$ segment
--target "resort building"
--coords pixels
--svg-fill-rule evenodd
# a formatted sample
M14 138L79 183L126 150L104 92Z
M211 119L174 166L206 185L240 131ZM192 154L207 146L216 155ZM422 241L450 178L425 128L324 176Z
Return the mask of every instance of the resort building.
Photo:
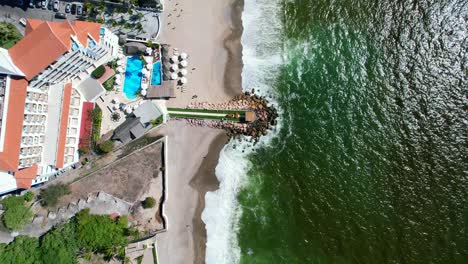
M0 49L0 195L19 189L26 189L46 181L57 172L78 162L78 148L83 106L86 101L96 99L78 89L82 81L87 79L92 71L98 66L116 57L118 50L118 37L97 23L78 21L53 22L37 20L27 20L25 37L8 50Z

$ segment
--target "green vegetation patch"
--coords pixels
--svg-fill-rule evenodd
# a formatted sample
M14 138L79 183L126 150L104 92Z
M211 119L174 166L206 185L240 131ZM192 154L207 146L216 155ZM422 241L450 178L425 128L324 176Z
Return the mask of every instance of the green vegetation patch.
M102 84L104 88L108 91L112 91L114 89L115 81L116 80L115 75L111 77Z
M164 119L164 117L163 116L159 116L158 118L151 120L150 119L150 124L154 127L155 127L163 123Z
M93 111L90 111L89 115L91 115L91 119L93 120L92 130L91 141L91 145L94 151L98 150L97 149L97 142L100 138L100 132L102 120L102 110L98 107L97 103Z
M242 110L217 110L199 109L195 109L177 108L168 108L167 107L168 111L187 112L205 113L209 113L228 114L234 114L236 113L241 114L245 114L246 111Z
M78 258L91 259L98 254L103 255L105 260L109 260L113 258L120 260L124 260L125 254L124 248L129 244L126 235L128 222L127 217L120 217L116 219L112 219L107 215L91 215L88 208L80 212L68 222L57 226L39 238L35 238L24 236L18 236L9 244L0 244L0 263L43 264L55 263L66 264L71 264L78 263Z
M5 199L1 202L3 204L5 212L2 215L2 221L6 228L10 230L21 230L23 226L31 222L33 214L29 206L28 207L23 196L12 196ZM0 262L1 263L7 263L5 262Z
M95 69L92 73L91 75L96 79L98 79L104 75L106 71L106 67L105 69L104 65L101 65Z
M69 186L61 183L56 183L58 184L51 185L44 189L42 189L40 193L41 203L44 206L52 207L56 206L58 202L61 197L70 193L70 191Z
M111 140L107 140L105 141L100 144L99 145L99 149L101 153L108 153L112 151L114 147L114 142Z
M152 197L146 197L146 199L142 201L142 207L145 209L153 208L156 204L156 200Z
M174 118L184 118L199 119L203 119L220 120L233 121L238 122L239 120L238 118L226 117L222 116L218 116L200 115L182 114L174 114L170 113L169 115Z
M21 34L14 25L6 22L0 22L0 47L7 49L11 48L13 46L20 40L21 40L23 36Z

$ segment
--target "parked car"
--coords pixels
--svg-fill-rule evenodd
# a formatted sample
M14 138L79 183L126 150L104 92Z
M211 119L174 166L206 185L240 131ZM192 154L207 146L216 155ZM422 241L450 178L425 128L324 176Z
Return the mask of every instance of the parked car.
M24 3L23 0L18 0L17 3L18 6L23 6Z
M42 1L42 9L47 9L47 1L43 0L45 1Z
M72 4L71 9L71 14L75 15L76 13L76 6L77 8L76 4Z
M29 3L29 8L34 8L34 0L30 0Z
M36 0L36 8L41 8L42 6L42 1L40 0Z
M48 10L52 10L53 8L53 1L51 0L49 0L47 7Z
M82 7L83 6L79 5L77 7L77 15L82 15Z
M71 5L70 3L67 3L65 8L65 12L68 13L70 13Z
M22 26L26 27L27 22L25 18L21 18L20 17L19 22Z
M67 14L58 12L55 14L55 18L64 19L66 19L66 15Z
M59 0L55 0L53 4L53 9L55 12L59 11Z

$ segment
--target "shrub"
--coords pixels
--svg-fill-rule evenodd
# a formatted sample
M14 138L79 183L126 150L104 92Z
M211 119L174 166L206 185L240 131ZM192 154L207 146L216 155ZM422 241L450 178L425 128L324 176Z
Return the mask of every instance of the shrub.
M89 153L89 148L87 147L82 147L78 149L78 153L80 157L85 155Z
M103 142L99 145L100 152L101 151L104 153L108 153L112 151L114 146L114 142L112 140L108 140Z
M97 79L103 76L106 71L105 67L102 65L98 67L92 72L91 76L92 75L95 79Z
M113 76L107 80L102 84L104 88L108 91L112 91L114 87L115 81L115 76Z
M26 202L28 202L32 201L34 197L34 193L30 192L27 192L23 197Z
M20 235L15 238L14 241L5 246L0 252L0 263L11 263L32 264L41 263L41 252L38 239L26 236Z
M142 207L145 209L152 208L156 205L156 200L152 197L147 197L142 203Z
M5 207L5 211L2 216L2 220L4 224L8 229L13 230L20 230L21 228L32 220L33 214L30 209L30 208L25 205L25 201L24 197L20 196L14 196L6 198L2 202L3 206Z
M48 187L45 189L41 190L40 196L42 205L47 206L51 206L51 207L55 206L58 202L59 198L70 193L70 191L69 186L64 184L58 183L59 184L52 185Z
M95 251L104 252L108 249L118 246L124 247L128 244L125 235L128 223L126 216L121 217L116 220L111 219L108 215L91 215L88 208L76 214L77 229L76 230L78 243L79 247L89 251Z
M150 124L154 126L153 127L157 126L163 123L163 116L161 116L155 119L150 120Z

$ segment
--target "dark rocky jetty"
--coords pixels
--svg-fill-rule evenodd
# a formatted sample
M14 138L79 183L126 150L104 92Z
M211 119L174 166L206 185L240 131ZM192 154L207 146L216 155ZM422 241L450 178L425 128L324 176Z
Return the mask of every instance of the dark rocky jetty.
M239 110L239 114L241 117L244 110L254 114L252 120L246 120L245 116L241 118L241 122L237 122L226 120L187 119L184 119L192 125L201 126L207 126L226 130L229 137L239 138L241 135L250 136L256 141L260 137L267 134L268 130L275 126L278 115L277 111L268 101L265 97L257 95L253 92L245 92L244 94L236 96L226 103L214 104L203 102L190 104L187 108L194 109L219 110Z

